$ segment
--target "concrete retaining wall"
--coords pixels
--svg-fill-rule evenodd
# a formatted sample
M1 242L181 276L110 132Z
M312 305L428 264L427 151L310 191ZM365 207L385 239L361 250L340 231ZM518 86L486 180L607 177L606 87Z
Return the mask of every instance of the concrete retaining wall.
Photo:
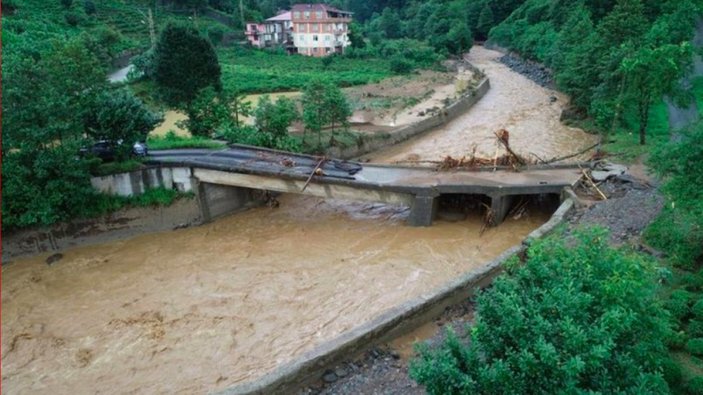
M475 88L452 104L440 110L438 114L432 116L410 125L404 126L389 132L363 136L356 147L350 147L343 149L336 147L331 148L327 150L326 155L332 157L346 159L356 157L394 145L427 132L437 127L445 124L467 111L485 95L490 88L490 83L489 79L485 78Z
M174 168L166 167L151 167L130 172L91 178L91 183L94 188L99 191L108 194L123 196L132 196L142 194L148 189L162 187L169 189L175 189L181 192L190 192L194 190L191 169L186 167L178 167Z
M317 347L293 361L254 381L240 384L219 393L228 395L249 394L274 394L291 393L295 389L314 381L319 378L324 370L346 360L351 356L368 348L375 344L383 343L409 332L419 326L440 316L447 307L464 300L472 295L478 290L490 284L496 276L501 273L503 263L514 255L522 253L535 240L541 238L554 230L564 219L574 206L574 202L567 198L553 215L549 221L528 235L522 244L512 247L483 267L465 274L456 280L390 310L370 322L346 332L334 339Z

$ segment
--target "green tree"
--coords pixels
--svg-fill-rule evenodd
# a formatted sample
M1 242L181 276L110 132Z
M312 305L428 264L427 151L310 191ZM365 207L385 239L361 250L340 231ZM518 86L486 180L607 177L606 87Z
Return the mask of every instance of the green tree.
M674 141L656 148L648 162L666 182L662 188L668 200L660 216L646 229L645 239L654 246L667 252L671 261L678 266L690 269L698 267L703 258L703 173L700 168L703 156L703 123L700 122L684 132L680 141ZM703 277L703 271L698 275Z
M650 108L654 102L660 100L664 94L672 93L678 86L678 82L690 66L692 61L692 47L687 43L679 45L668 44L654 48L642 47L631 57L624 59L621 65L621 70L625 78L625 85L629 100L636 103L639 125L639 138L641 146L646 143L646 132L648 125Z
M348 126L348 120L352 113L351 109L346 97L340 88L335 85L329 84L325 92L325 105L327 112L327 119L333 131L337 126L341 126L346 129Z
M255 124L258 132L264 134L268 143L267 146L274 148L285 148L284 141L289 140L288 129L292 122L298 118L298 113L294 102L291 99L281 96L274 103L267 94L260 98L254 114L255 118Z
M78 39L65 43L53 42L48 53L34 56L24 56L21 51L15 56L3 57L3 114L2 121L3 149L30 146L34 149L40 149L56 140L61 142L72 139L81 139L84 133L83 122L84 114L94 99L107 85L104 69L98 61L82 44Z
M490 6L487 3L480 12L476 27L476 31L480 37L484 38L488 37L488 33L495 23L494 18L493 12Z
M593 94L594 87L598 85L600 81L598 71L594 66L597 54L596 49L598 38L589 13L585 7L576 7L571 13L566 23L567 28L560 32L556 45L556 55L553 63L556 71L555 76L558 87L570 95L573 104L581 108L588 108Z
M385 37L391 39L398 38L402 35L401 26L401 21L399 16L396 11L388 7L385 7L378 21L378 27Z
M89 0L85 0L83 4L84 8L84 12L88 15L92 15L96 13L97 11L96 7L93 1Z
M79 146L74 140L55 147L38 150L26 148L3 154L2 169L2 230L9 230L38 225L49 225L59 221L79 217L91 207L95 206L96 194L90 183L89 164L83 160L75 160Z
M97 98L86 118L86 128L89 136L97 140L106 140L112 142L117 149L117 159L123 160L128 158L132 150L132 144L137 141L145 141L148 133L162 121L161 117L149 110L144 103L127 90L121 89L113 92L106 91Z
M200 90L210 86L218 92L221 88L220 76L221 72L216 53L208 39L200 36L194 27L181 25L170 24L162 32L155 49L155 80L165 101L171 105L178 106L186 105L196 98Z
M188 119L183 122L184 126L195 136L209 137L222 125L232 119L226 101L220 93L215 91L210 85L200 91L197 97L186 108L186 112Z
M447 47L451 53L459 55L469 51L473 44L473 38L471 32L466 24L461 22L455 24L450 30L447 35L449 42Z
M318 135L318 146L321 146L321 132L323 127L330 126L342 125L346 127L348 117L352 114L346 98L340 88L332 84L318 80L312 80L306 87L303 93L302 99L303 111L303 122L305 127L305 131L303 137L303 144L305 140L305 132L310 131Z
M608 232L598 229L577 232L570 238L555 237L535 243L529 250L524 266L515 260L507 265L508 274L495 280L491 289L480 294L477 301L477 320L471 332L470 345L453 334L438 348L432 349L426 346L420 349L420 358L411 364L410 375L424 385L430 394L467 394L618 393L653 394L668 393L667 384L659 373L667 352L665 341L672 333L668 314L664 310L658 297L658 273L656 263L640 255L608 247Z
M357 22L352 22L349 26L348 36L350 43L351 48L365 48L366 44L361 31L361 27Z
M302 117L304 125L304 129L302 143L305 144L305 138L308 131L318 134L318 145L321 145L321 130L328 122L325 95L327 84L321 80L315 79L306 85L301 99L303 108L303 113Z
M226 93L224 99L231 117L231 120L234 127L238 128L242 126L243 119L252 115L252 107L251 102L245 100L246 95L240 92L235 91L235 92Z

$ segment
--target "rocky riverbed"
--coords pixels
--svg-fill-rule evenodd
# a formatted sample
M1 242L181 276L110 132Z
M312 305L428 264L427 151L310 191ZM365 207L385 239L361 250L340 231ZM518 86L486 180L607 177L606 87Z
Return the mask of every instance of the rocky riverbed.
M507 54L497 59L502 63L507 66L512 70L526 77L532 81L545 88L554 89L554 83L551 70L550 70L540 63L530 61L513 54Z

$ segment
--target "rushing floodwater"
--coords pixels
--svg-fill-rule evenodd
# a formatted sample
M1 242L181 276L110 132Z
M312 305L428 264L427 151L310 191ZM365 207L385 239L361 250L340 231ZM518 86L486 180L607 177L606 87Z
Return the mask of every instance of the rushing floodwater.
M523 157L535 160L533 153L545 160L578 152L596 142L596 137L581 130L563 125L559 120L561 112L567 101L566 97L558 92L543 88L526 78L515 73L497 60L503 54L477 46L472 49L467 59L480 69L484 71L490 80L491 88L481 100L467 112L442 127L420 137L368 156L378 161L389 162L401 162L409 160L440 160L449 155L455 158L469 157L476 145L476 156L490 158L506 153L503 148L499 149L494 132L504 128L509 131L511 148Z
M46 256L24 259L2 267L2 381L4 393L203 393L255 378L403 302L422 295L465 272L477 268L520 240L547 219L548 214L533 210L519 219L511 219L479 236L482 221L477 211L461 222L438 221L430 228L405 227L406 209L391 206L335 201L292 195L282 197L279 209L259 208L200 227L140 236L122 241L64 251L64 259L50 267L43 263ZM525 80L517 74L508 73L503 78ZM444 144L438 135L435 144Z

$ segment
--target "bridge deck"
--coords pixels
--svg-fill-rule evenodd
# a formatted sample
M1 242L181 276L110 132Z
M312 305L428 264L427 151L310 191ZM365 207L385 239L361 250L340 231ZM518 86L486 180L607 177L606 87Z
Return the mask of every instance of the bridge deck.
M321 165L323 176L314 176L312 182L342 185L364 189L380 189L402 193L435 195L445 193L499 194L503 195L516 194L559 193L563 187L574 185L581 177L580 170L572 168L539 168L527 169L517 172L507 170L485 171L452 170L443 171L422 167L407 167L350 162L331 159ZM286 179L306 180L321 159L313 156L289 153L243 146L235 146L228 149L218 150L190 149L155 151L151 153L150 160L158 163L179 165Z

